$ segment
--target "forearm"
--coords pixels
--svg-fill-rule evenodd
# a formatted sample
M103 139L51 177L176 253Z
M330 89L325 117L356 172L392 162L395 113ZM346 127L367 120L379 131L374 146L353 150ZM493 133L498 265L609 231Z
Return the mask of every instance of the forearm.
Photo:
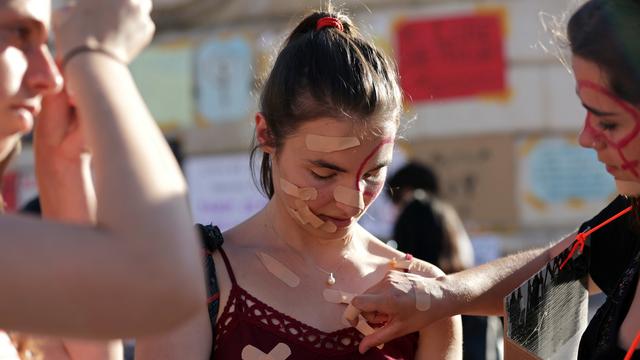
M121 340L101 341L94 341L71 339L64 339L63 343L70 360L80 360L84 359L103 360L123 360L123 344Z
M549 247L525 251L520 253L505 257L483 265L457 273L448 275L442 279L452 305L452 314L487 315L503 315L504 310L503 303L504 297L541 269L552 257L559 247L563 246L567 242L563 241L553 247Z
M55 220L79 224L90 224L95 222L95 211L96 203L90 167L90 157L87 153L72 161L68 160L55 160L48 156L36 152L36 173L41 207L43 217Z

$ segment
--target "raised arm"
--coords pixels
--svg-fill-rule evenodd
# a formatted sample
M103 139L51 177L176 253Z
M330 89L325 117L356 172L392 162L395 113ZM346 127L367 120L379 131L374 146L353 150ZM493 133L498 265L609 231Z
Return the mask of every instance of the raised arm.
M81 45L99 46L116 55L120 60L96 51L81 51L68 61L64 69L67 86L84 121L85 138L94 158L97 226L63 224L5 215L0 218L0 287L6 290L0 303L0 328L68 336L108 338L148 334L166 330L193 315L205 300L204 285L196 236L192 227L186 200L186 185L172 154L139 95L125 63L149 41L153 26L149 20L150 0L80 0L57 24L58 52L65 54ZM52 61L44 55L42 61Z

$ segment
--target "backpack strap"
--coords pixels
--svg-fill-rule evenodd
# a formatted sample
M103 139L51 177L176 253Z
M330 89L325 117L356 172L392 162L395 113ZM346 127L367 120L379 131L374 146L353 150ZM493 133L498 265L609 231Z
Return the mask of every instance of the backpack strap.
M212 256L222 245L224 241L223 237L218 227L211 224L208 225L196 224L202 243L203 249L203 265L205 272L205 277L207 292L207 298L208 310L213 340L216 336L215 332L217 316L220 303L220 292L213 260Z

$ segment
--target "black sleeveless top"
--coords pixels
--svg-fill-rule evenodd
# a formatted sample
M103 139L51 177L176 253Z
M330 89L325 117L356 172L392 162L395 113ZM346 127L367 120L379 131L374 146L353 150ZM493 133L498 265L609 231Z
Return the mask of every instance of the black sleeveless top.
M632 224L634 215L630 212L592 233L587 244L589 251L585 251L584 256L589 256L590 266L590 276L607 297L606 301L598 310L582 336L579 349L578 359L623 359L628 349L621 349L618 345L618 332L631 306L637 286L640 269L640 235ZM631 205L630 201L623 196L619 196L597 215L580 227L580 232L588 227L593 228ZM640 350L636 350L632 358L636 360L640 359Z

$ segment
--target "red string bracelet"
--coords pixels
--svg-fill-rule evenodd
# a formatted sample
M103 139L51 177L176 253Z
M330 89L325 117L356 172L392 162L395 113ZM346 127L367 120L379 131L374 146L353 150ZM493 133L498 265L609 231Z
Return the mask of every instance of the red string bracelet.
M563 262L560 267L561 270L571 258L579 246L581 254L583 251L586 239L589 236L594 232L632 210L632 206L630 206L625 209L610 218L593 228L587 231L580 233L576 237L576 241L567 257Z

